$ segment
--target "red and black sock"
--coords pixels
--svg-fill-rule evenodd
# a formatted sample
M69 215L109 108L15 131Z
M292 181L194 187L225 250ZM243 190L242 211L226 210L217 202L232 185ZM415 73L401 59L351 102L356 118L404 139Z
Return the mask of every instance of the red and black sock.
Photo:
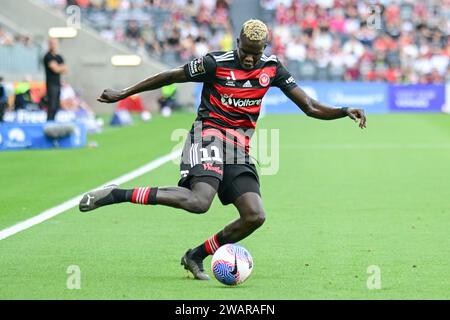
M156 200L156 196L158 188L156 187L139 187L141 188L127 189L116 189L111 192L114 198L116 203L127 202L131 202L133 203L146 205L148 204L152 205L157 204Z
M209 238L203 243L197 247L192 250L192 253L194 257L199 259L201 260L205 259L208 255L213 255L217 250L221 246L227 243L223 236L223 231L221 231Z
M131 196L131 202L133 203L146 205L147 204L156 204L156 198L157 188L143 187L139 188L134 188Z

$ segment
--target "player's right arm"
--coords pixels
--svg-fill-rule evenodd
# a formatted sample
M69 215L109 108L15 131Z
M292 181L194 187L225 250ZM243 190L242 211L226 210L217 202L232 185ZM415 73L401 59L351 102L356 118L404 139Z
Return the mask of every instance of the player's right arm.
M106 89L97 100L100 102L109 103L113 103L132 95L146 91L149 91L161 88L161 87L175 83L192 82L206 82L211 81L215 72L216 64L214 59L209 55L204 56L206 57L199 58L192 61L183 66L156 74L128 88L121 90Z
M148 78L134 85L122 90L105 89L102 94L97 100L100 102L109 103L113 103L126 98L129 96L142 92L154 90L170 84L177 83L187 82L188 80L182 66L177 68L173 69L159 73Z

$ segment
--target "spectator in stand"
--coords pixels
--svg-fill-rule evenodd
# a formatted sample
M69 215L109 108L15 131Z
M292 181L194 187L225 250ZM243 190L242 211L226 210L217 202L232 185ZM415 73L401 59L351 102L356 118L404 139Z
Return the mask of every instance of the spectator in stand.
M308 50L308 58L317 68L330 70L329 79L339 79L343 67L342 77L349 80L380 81L420 82L427 81L449 81L448 60L450 56L450 48L448 44L448 34L450 27L446 14L450 9L450 0L415 1L411 0L388 0L372 2L361 0L260 0L272 37L271 43L266 53L275 54L285 63L304 61ZM224 50L234 42L229 15L231 0L67 0L67 5L77 3L84 11L85 21L90 21L105 38L125 43L141 54L149 54L170 64L175 65L194 57L200 52ZM100 13L110 13L108 22L103 25ZM429 47L432 54L423 54ZM53 4L56 0L43 0ZM334 42L339 42L338 48L334 46ZM126 23L132 19L132 26ZM298 50L300 57L294 55ZM0 44L2 38L0 29Z
M220 45L220 49L218 50L225 51L230 51L234 49L234 40L232 32L231 27L230 25L226 25L225 30L219 42Z
M61 94L61 102L60 100L61 109L63 110L75 112L77 114L81 114L85 113L94 114L92 110L89 105L85 102L69 83L62 81Z
M158 101L160 105L160 111L163 116L167 116L171 115L172 111L179 109L179 105L176 98L177 92L177 86L174 82L174 84L168 85L161 88L161 95Z
M261 5L266 12L265 16L272 20L267 22L272 26L273 39L270 53L276 54L287 63L303 61L303 54L297 39L301 36L301 43L309 53L308 60L312 60L319 70L324 70L326 63L329 71L328 80L340 79L341 67L344 66L343 78L347 80L380 81L422 83L449 81L449 67L448 32L450 27L445 12L450 11L450 1L431 0L424 2L416 2L411 0L381 1L373 5L363 0L320 0L314 1L292 0L261 0ZM310 44L315 50L309 51ZM286 43L285 49L280 42Z
M15 41L14 42L14 37L10 34L0 25L0 45L5 46L13 45Z
M3 77L0 76L0 123L3 122L4 113L7 108L7 105L8 101L6 89L4 85L3 84Z
M84 21L91 23L95 29L99 31L102 36L110 41L117 41L125 43L139 54L148 54L162 60L166 63L174 65L192 58L199 52L205 52L219 50L232 47L234 39L231 33L231 24L229 18L229 8L232 0L99 0L67 0L66 5L79 5L83 13ZM43 0L56 7L61 8L54 0Z

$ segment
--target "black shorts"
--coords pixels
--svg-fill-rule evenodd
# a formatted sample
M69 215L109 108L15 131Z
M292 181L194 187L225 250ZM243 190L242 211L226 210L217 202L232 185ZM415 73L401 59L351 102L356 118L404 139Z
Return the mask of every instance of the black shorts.
M256 167L253 163L249 163L248 157L244 159L245 154L239 150L238 156L230 154L226 145L219 137L213 136L208 139L195 140L192 135L188 135L182 154L180 166L180 172L181 178L178 183L179 186L185 187L190 189L193 182L202 181L202 177L206 177L205 182L211 181L211 177L218 179L219 181L218 195L223 205L234 203L239 196L247 192L254 192L260 195L260 189L259 178ZM228 164L227 156L233 157L236 163Z
M222 179L208 175L199 176L193 175L189 175L180 179L178 185L190 189L193 184L199 182L205 182L213 186L218 184L209 181L216 178L219 182L219 185L217 193L220 200L223 205L227 205L235 202L239 196L250 191L261 195L260 190L259 178L255 166L252 164L231 164L229 165L225 165L223 172Z
M253 192L261 195L260 190L259 178L256 169L254 165L250 164L246 165L247 164L242 165L238 164L234 165L225 165L223 179L219 185L218 196L223 205L227 205L235 202L238 197L245 193L249 192Z

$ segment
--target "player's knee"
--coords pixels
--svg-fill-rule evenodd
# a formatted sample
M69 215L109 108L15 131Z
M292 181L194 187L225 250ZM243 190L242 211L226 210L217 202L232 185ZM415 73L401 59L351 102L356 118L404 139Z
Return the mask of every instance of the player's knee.
M245 219L246 224L252 228L256 229L260 227L264 224L265 220L265 214L263 210L254 210L250 213L252 214L247 215Z
M257 228L261 227L264 223L266 218L265 219L265 215L263 211L262 213L257 216L256 219L256 220L254 224L256 228Z

